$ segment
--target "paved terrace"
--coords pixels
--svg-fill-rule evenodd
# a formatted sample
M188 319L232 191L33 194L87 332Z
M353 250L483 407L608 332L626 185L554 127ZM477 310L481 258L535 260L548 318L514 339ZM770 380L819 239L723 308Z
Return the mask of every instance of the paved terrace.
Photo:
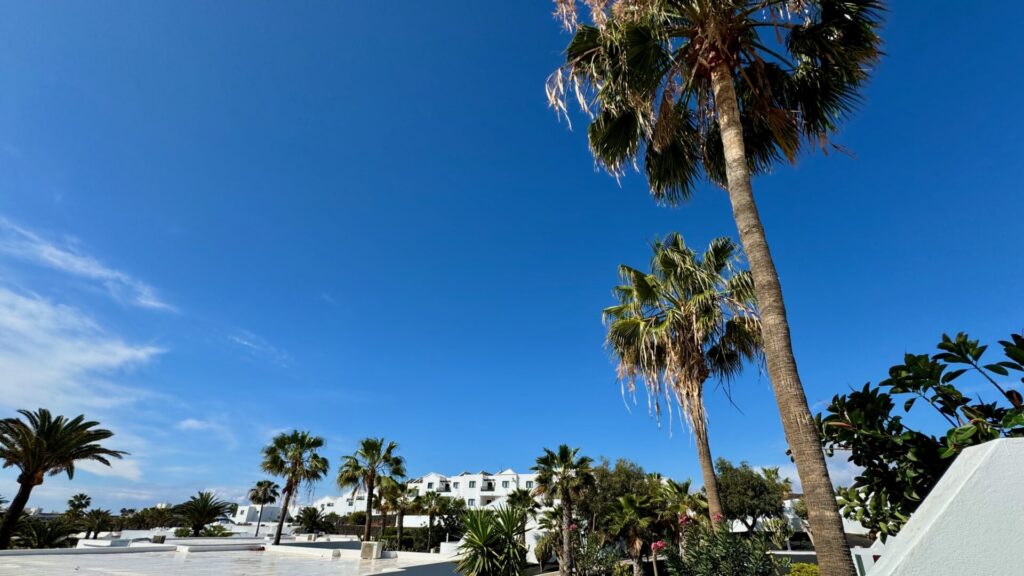
M453 576L454 570L449 558L419 554L396 558L365 561L346 555L339 558L281 551L209 551L189 553L163 551L157 552L15 556L0 557L0 576L103 576L268 576L368 576L374 574L400 573L404 576Z

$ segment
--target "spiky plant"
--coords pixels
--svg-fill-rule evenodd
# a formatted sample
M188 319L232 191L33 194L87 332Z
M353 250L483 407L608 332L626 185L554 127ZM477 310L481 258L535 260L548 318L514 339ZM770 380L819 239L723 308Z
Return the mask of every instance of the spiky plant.
M199 537L205 526L212 523L229 512L231 506L228 502L218 499L212 491L200 491L186 502L176 506L176 511L191 531L193 537Z

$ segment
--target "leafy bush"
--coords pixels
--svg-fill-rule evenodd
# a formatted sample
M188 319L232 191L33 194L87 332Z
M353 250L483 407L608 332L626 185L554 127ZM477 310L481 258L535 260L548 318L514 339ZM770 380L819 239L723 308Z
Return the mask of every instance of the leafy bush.
M226 529L223 525L218 524L214 524L204 528L200 533L200 536L205 537L229 537L232 535L230 531Z
M820 576L820 570L818 566L814 564L802 563L793 563L790 567L788 574L790 576Z
M182 527L174 529L174 536L177 538L183 538L188 537L192 535L192 531L189 528Z
M78 532L77 526L63 518L48 520L23 516L19 520L14 535L13 542L16 548L40 549L57 548L67 548L75 546L77 540L73 535Z
M785 566L785 562L778 560L768 553L771 549L771 545L763 536L756 534L746 536L714 528L704 522L697 522L687 526L684 536L684 552L682 556L671 552L668 556L667 567L670 576L777 576Z

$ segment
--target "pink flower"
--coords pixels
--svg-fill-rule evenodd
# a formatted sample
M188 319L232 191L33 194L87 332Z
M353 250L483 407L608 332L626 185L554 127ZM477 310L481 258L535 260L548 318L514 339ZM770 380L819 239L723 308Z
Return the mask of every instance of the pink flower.
M576 531L577 527L577 524L574 523L569 525L569 531Z
M666 547L666 543L662 540L651 542L651 548L652 552L656 553Z
M712 521L716 523L721 522L723 519L723 515L719 513L717 513L712 516Z
M679 525L681 526L685 526L691 522L691 518L685 514L681 514L679 518Z

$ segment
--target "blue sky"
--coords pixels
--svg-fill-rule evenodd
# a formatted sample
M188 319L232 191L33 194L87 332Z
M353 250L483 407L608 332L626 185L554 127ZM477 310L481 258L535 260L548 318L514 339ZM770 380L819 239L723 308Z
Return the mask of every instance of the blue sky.
M646 264L649 240L677 229L695 246L735 231L724 192L704 186L690 204L676 210L656 207L635 174L618 182L594 169L581 128L572 131L547 108L542 85L566 42L546 2L463 2L421 2L7 2L0 11L0 411L41 406L98 419L118 433L112 444L133 454L110 470L85 466L73 483L53 478L37 489L31 504L60 509L69 494L86 490L101 507L141 507L209 488L236 499L258 478L259 449L275 431L297 427L324 435L332 463L362 436L383 435L401 442L411 473L528 467L543 447L569 442L593 456L628 457L673 477L699 476L688 433L658 429L642 402L627 412L603 343L600 309L609 304L618 263ZM838 139L853 155L810 156L755 183L789 307L797 356L809 398L818 409L835 393L878 378L907 351L930 351L942 332L963 330L989 341L1024 328L1014 294L1024 279L1019 254L1022 80L1004 65L1021 57L1019 42L1001 31L1022 7L902 2L887 18L886 56L866 94L866 104ZM786 464L785 446L768 381L752 371L733 385L738 410L716 393L708 398L715 454L760 465ZM14 473L0 471L0 495L15 493ZM850 472L835 462L839 482ZM328 481L316 493L335 493Z

